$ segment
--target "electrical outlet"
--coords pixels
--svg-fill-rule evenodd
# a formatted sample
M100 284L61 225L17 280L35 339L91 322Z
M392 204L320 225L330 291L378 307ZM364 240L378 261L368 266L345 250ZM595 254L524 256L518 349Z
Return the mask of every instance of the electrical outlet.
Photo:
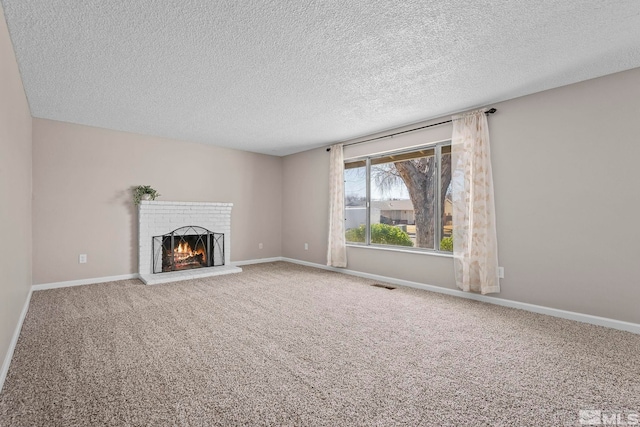
M309 249L309 247L308 243L305 243L304 245L304 249L307 250Z
M263 249L263 243L259 243L258 247L259 249Z
M504 278L504 267L498 267L498 274L499 278Z
M87 263L87 254L80 254L79 257L79 262L80 264Z

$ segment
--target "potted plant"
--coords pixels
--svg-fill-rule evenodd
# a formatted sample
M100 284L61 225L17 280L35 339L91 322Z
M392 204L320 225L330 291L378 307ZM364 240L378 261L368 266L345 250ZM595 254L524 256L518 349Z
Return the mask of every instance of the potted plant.
M155 200L160 194L154 189L150 186L146 185L146 186L140 185L133 188L134 202L135 205L139 205L142 200Z

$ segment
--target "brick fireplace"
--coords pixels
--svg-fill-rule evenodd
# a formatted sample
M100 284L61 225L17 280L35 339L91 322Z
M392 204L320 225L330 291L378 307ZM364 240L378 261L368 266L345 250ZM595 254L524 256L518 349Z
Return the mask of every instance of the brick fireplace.
M146 285L241 272L240 268L230 265L231 243L230 245L232 203L194 202L142 201L139 206L139 276ZM168 268L158 268L158 263L167 258L166 251L170 241L175 241L175 246L170 249L176 251L176 260L180 250L180 259L191 258L204 260L200 263L192 262L190 268L167 272ZM193 243L187 248L187 243L198 241L193 239L193 229L198 233L211 232L215 237L216 246L209 249L217 256L215 263L213 256L207 259L207 255L203 255L199 252L205 252L209 243L215 240L208 240L198 247ZM158 243L166 242L164 249Z

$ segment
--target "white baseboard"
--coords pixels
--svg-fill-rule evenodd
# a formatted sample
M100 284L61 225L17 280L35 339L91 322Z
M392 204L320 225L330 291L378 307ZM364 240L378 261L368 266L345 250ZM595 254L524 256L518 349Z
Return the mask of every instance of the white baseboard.
M231 262L232 265L239 266L254 264L265 263L281 261L286 260L282 257L273 257L269 258L263 258L250 260L236 261Z
M93 284L103 283L121 280L140 279L140 275L136 273L122 275L101 277L75 280L32 285L32 290L36 291L68 287ZM283 257L274 257L270 258L265 258L249 260L237 261L228 263L232 266L238 266L272 262L283 261Z
M2 367L0 373L0 392L2 391L4 384L10 365L15 348L21 331L22 325L28 311L29 306L32 294L32 289L30 289L23 307L20 317L16 326L8 349L2 364Z
M84 279L51 283L32 285L32 290L35 291L67 287L84 285L102 283L116 281L121 280L138 279L139 277L137 273L130 274Z
M399 279L345 269L332 267L320 264L283 257L282 261L328 270L336 272L409 287L475 300L497 305L524 310L547 315L610 328L640 334L640 324L628 322L580 313L563 310L521 302L499 298L430 285Z

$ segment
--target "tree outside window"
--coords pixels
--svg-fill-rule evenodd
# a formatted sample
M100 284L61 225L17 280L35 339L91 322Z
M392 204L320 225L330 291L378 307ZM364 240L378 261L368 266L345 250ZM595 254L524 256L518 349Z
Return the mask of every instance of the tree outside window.
M348 243L375 244L410 247L421 249L452 251L451 199L451 150L450 143L443 143L412 150L359 159L345 162L345 205L346 237Z

